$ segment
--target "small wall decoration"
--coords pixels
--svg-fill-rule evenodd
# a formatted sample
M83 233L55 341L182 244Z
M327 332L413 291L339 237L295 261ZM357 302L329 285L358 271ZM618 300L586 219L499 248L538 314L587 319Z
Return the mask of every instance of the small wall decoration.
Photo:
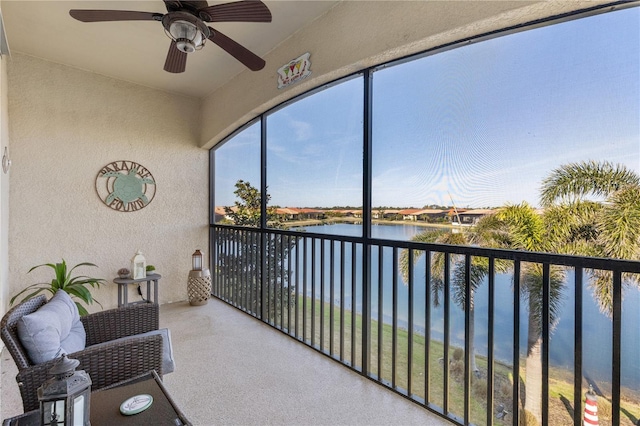
M307 52L301 56L291 61L287 64L278 69L278 89L280 89L297 82L307 77L312 73L310 69L311 65L309 58L311 54Z
M155 195L156 187L155 181L150 171L140 164L133 161L119 160L110 163L104 166L99 172L96 178L96 190L103 203L114 210L124 212L131 212L139 210L148 205L153 199Z

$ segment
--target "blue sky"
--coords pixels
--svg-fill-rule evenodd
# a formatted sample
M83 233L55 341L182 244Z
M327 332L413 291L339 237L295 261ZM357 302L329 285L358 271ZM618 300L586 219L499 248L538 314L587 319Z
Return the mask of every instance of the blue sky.
M525 201L537 206L540 181L559 165L582 160L606 160L623 164L640 174L640 8L632 8L499 37L379 70L374 73L373 150L373 206L420 206L432 204L450 205L452 198L459 207L485 207ZM267 116L268 186L272 206L310 206L362 205L362 79L354 78L291 104ZM253 125L237 135L216 152L216 206L233 204L233 183L242 178L259 188L259 126Z

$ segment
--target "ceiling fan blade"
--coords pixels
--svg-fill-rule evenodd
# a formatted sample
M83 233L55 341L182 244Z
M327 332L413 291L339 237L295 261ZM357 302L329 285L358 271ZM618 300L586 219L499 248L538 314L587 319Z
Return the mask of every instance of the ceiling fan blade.
M109 10L85 10L73 9L69 11L70 16L82 22L93 22L116 21L148 20L158 20L162 18L162 14L147 12L131 11Z
M180 51L177 47L175 41L172 41L169 48L164 67L164 70L171 73L180 73L184 72L186 67L187 53Z
M265 65L265 61L244 47L220 32L209 27L210 33L209 39L253 71L261 70Z
M200 16L204 21L211 22L272 22L272 17L271 12L267 6L259 0L243 0L235 2L210 6L198 10Z

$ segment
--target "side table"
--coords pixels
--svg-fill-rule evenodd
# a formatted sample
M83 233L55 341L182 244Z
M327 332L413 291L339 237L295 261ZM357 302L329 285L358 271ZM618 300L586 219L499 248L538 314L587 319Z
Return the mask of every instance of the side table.
M153 303L158 304L158 281L162 276L159 274L148 274L146 277L137 279L121 278L117 278L113 279L113 282L118 285L118 307L122 307L140 303L151 303L151 285L153 282L153 294L154 298ZM145 282L147 283L146 292L146 300L132 302L128 302L128 284L139 284Z

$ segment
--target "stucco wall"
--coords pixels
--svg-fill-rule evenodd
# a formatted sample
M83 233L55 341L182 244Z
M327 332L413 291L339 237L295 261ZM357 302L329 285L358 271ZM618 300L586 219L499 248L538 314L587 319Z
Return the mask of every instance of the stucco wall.
M200 143L204 147L212 147L232 132L261 113L295 96L326 83L366 68L467 38L548 17L595 6L606 1L478 1L344 1L271 51L265 58L267 64L264 70L257 72L245 71L221 88L206 97L203 103L203 123ZM277 89L277 69L305 52L310 52L312 76L282 90Z
M51 279L51 269L26 273L32 266L64 259L70 264L90 261L100 268L81 268L78 272L107 279L108 284L94 294L106 309L117 305L117 288L111 281L120 267L127 267L136 250L140 249L162 276L159 293L161 303L186 299L186 277L191 265L191 255L196 248L207 250L208 234L208 152L198 147L200 101L195 99L173 95L20 54L14 54L8 65L9 94L8 105L13 166L11 172L9 250L9 291L11 295L30 284ZM127 213L114 211L103 204L96 193L95 184L96 176L103 166L115 160L129 160L137 162L149 169L157 183L155 199L143 209Z

